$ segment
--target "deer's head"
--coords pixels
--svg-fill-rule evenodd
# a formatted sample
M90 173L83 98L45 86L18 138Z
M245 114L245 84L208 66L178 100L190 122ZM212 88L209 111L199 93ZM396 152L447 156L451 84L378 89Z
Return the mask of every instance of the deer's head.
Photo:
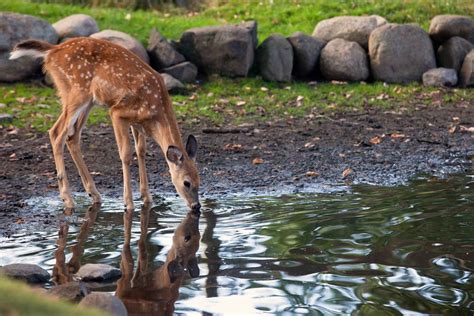
M178 147L173 146L169 146L167 150L166 155L170 169L172 181L178 193L187 203L190 208L194 211L199 212L201 207L198 194L200 182L199 176L196 165L197 143L196 139L193 135L189 135L186 144L186 152L182 152Z

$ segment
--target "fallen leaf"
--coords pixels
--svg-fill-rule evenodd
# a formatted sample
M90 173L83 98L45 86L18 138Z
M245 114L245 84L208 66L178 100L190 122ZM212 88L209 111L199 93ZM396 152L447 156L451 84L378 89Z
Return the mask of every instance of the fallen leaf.
M393 133L389 136L392 138L396 138L394 139L401 138L405 138L406 136L405 134L397 133Z
M255 165L262 164L264 162L262 158L258 157L257 157L252 160L252 164Z
M307 173L306 171L306 176L309 177L314 177L319 176L319 173L314 171L308 171Z
M376 135L377 136L372 137L369 142L374 145L379 144L381 143L382 139L380 136Z
M343 171L342 176L344 178L345 178L350 175L353 171L351 168L347 168Z
M265 87L261 87L260 90L265 92L269 90L269 89Z
M461 124L460 128L460 132L467 132L474 133L474 127L470 127L462 126Z
M224 146L224 150L233 151L239 151L244 147L240 144L237 144L229 143Z
M97 175L98 176L102 175L101 172L93 171L89 174L93 175Z
M455 122L459 122L460 120L460 118L458 117L452 117L452 121Z
M22 218L21 217L17 218L15 223L18 224L24 224L25 222L26 221Z
M455 126L453 126L449 128L448 131L450 134L453 134L456 130L457 127Z
M235 104L238 106L242 106L246 104L246 101L240 101Z

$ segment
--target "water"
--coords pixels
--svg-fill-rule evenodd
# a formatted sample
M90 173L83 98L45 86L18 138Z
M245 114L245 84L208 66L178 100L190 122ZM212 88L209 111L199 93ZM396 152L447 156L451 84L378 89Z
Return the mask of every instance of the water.
M353 186L350 191L320 194L286 195L278 197L240 197L206 200L199 222L201 238L196 255L200 276L193 278L187 277L182 281L174 313L190 315L214 314L239 315L269 314L292 315L325 315L330 314L381 315L420 314L471 315L474 309L474 174L454 176L444 180L424 178L412 181L409 185L391 188L361 185ZM46 200L36 201L38 212L56 207L61 226L49 231L18 234L9 239L2 239L0 245L0 265L15 262L37 263L52 273L54 266L64 266L64 262L102 263L131 268L125 283L135 274L135 295L144 288L139 281L152 279L142 276L147 272L156 271L167 261L166 257L173 244L173 233L187 212L179 200L164 199L151 209L124 216L121 201L106 201L93 219L87 207L80 208L73 216L64 216L58 207ZM172 293L155 290L154 297L164 294L165 300ZM143 274L136 273L138 256ZM115 287L102 289L113 293ZM130 236L124 236L124 232L130 231Z

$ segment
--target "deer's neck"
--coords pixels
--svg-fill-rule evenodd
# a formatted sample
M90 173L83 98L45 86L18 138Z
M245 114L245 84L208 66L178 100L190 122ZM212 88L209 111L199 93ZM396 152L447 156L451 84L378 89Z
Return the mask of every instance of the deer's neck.
M181 139L181 135L179 129L175 116L172 110L171 106L164 106L163 115L160 115L158 119L150 124L148 129L151 136L159 145L165 154L169 146L174 146L184 151L184 147Z

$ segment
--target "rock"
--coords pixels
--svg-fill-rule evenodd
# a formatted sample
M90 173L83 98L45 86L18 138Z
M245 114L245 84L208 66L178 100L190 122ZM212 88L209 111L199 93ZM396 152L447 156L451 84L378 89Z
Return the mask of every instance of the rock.
M387 23L386 19L376 15L370 16L340 16L320 21L316 26L314 31L313 36L327 42L337 38L341 38L350 41L356 42L367 50L369 36L373 30Z
M179 53L154 27L151 31L149 38L147 51L150 58L150 64L154 69L158 70L178 64L184 62L185 60L184 56Z
M287 82L291 81L291 77L293 66L293 49L289 41L281 35L275 34L265 39L257 49L257 59L260 73L265 80L272 81Z
M365 81L369 76L369 65L366 51L356 42L344 40L345 39L335 39L331 41L322 49L320 59L320 67L322 75L329 80L352 81Z
M68 282L64 284L58 285L53 287L48 290L48 293L62 299L74 302L77 302L90 293L90 292L86 285L82 282L72 281L74 282Z
M375 29L371 34L369 40L369 49L370 63L374 79L392 83L401 83L413 81L420 81L424 72L436 67L436 63L433 45L427 33L418 26L410 24L388 24Z
M27 264L19 263L17 264L11 264L4 266L0 268L0 274L16 279L24 281L34 284L47 282L50 278L50 274L42 268L36 265L32 264Z
M134 53L144 61L148 64L149 62L149 58L147 53L145 49L140 42L128 34L119 31L111 30L105 30L100 32L92 34L91 37L98 39L108 40L116 44L126 48Z
M11 49L19 42L28 39L39 39L55 45L58 41L58 35L52 26L47 22L41 19L32 16L13 13L6 13L0 13L0 81L7 82L12 82L24 80L40 72L42 63L40 59L25 56L14 60L9 60Z
M180 40L180 52L191 62L197 66L200 70L207 74L216 74L233 77L247 75L254 61L256 37L256 24L245 23L241 25L230 25L194 28L184 32Z
M0 113L0 124L5 124L10 123L12 122L14 117L12 115L8 114L6 114Z
M107 264L90 264L90 263L80 267L79 271L75 275L81 279L81 280L86 282L93 281L104 281L118 278L122 275L120 270Z
M83 298L79 304L80 306L84 306L96 308L106 312L112 315L121 316L127 316L128 314L127 310L124 304L121 300L114 296L108 293L102 292L93 292Z
M429 33L432 39L437 42L441 43L447 40L452 37L458 36L467 39L471 37L474 31L473 23L471 17L467 16L453 15L436 15L431 21L429 29Z
M162 72L166 73L183 83L190 83L195 82L198 71L197 67L191 63L189 62L184 62L164 69L163 68Z
M54 23L53 26L59 36L60 40L64 39L76 37L86 37L92 34L99 32L99 29L96 21L91 16L84 14L74 14L58 21L59 22Z
M457 73L455 69L441 68L436 68L428 71L423 74L422 78L424 86L439 86L452 87L456 85L458 81Z
M447 41L440 46L437 51L437 57L439 66L446 68L450 68L454 69L459 72L465 57L474 46L468 41L460 37L452 37Z
M185 90L183 83L182 83L178 80L172 76L166 73L161 73L161 75L169 92L181 92Z
M301 32L296 32L287 38L291 45L292 45L294 56L293 74L298 77L303 78L308 76L314 73L320 54L321 50L326 43L323 41L311 36L305 34Z
M465 58L459 74L460 84L461 87L465 87L474 86L474 49L467 54Z

